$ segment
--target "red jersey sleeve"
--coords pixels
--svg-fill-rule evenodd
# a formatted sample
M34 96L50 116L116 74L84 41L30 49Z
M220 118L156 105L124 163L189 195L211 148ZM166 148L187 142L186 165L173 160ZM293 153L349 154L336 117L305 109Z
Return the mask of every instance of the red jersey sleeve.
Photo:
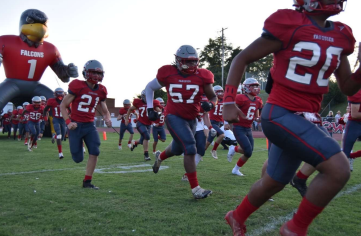
M214 76L212 72L206 69L201 68L200 67L197 71L202 78L203 78L204 82L204 84L213 84L214 82Z
M239 105L239 107L243 105L245 101L244 98L245 97L241 95L243 94L237 94L236 97L236 103L238 107Z
M139 108L141 106L141 102L142 102L140 99L136 98L133 100L133 106L137 108Z
M263 107L263 102L261 98L260 97L256 97L257 100L260 104L259 110L260 109L264 108Z
M81 87L80 85L81 81L77 79L74 80L69 83L68 90L69 93L76 96L77 94L78 96L80 89L81 91Z
M358 104L360 104L361 102L361 90L359 90L356 94L352 96L348 96L347 99L349 103Z
M339 31L349 40L349 44L348 45L344 45L344 50L342 51L342 55L347 55L347 56L353 53L354 52L354 48L356 41L353 35L352 30L349 26L340 22L334 22L335 27L337 27L340 29L344 29Z
M99 101L105 101L107 97L107 93L108 95L106 87L100 84L98 85L99 86L99 90L102 92L103 97L99 98L102 99Z
M178 72L176 68L174 66L170 65L165 65L158 69L158 72L156 76L157 80L163 84L166 84L166 78L170 76L170 75L177 74Z
M263 35L268 35L281 41L284 45L284 47L287 46L287 45L291 38L294 32L294 29L298 27L300 25L302 25L302 14L294 10L287 9L283 9L277 11L268 17L265 21L263 29ZM300 14L298 18L296 14Z

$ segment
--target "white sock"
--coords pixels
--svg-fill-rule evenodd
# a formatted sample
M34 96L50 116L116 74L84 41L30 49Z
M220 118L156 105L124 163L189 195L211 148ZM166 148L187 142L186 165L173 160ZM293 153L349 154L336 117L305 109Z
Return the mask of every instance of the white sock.
M239 169L242 167L240 167L236 164L234 168L234 170L239 171Z
M198 154L196 154L195 158L195 162L196 166L197 166L199 162L200 162L202 157Z

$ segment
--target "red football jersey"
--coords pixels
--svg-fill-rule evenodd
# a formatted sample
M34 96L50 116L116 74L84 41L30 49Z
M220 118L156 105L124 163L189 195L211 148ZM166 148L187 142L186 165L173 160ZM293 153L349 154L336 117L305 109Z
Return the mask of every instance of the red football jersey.
M139 111L139 117L138 121L145 125L151 125L152 123L153 122L148 119L147 106L147 104L142 101L144 100L136 98L133 101L133 106L137 108ZM159 101L157 100L153 100L153 106L154 108L158 107L162 108Z
M56 47L50 43L45 42L37 48L33 47L29 47L25 42L23 42L19 36L11 35L0 36L0 52L3 56L3 62L5 73L7 78L12 79L17 79L29 81L39 81L42 75L47 67L52 65L61 60L61 56Z
M29 120L36 123L36 122L40 122L44 110L44 106L40 105L40 107L36 109L34 108L33 104L29 104L31 105L26 106L26 112L29 113Z
M236 99L236 104L242 112L246 115L247 119L244 119L240 118L240 122L239 123L235 123L232 125L245 127L249 128L252 127L252 123L256 117L255 116L256 112L263 107L263 103L261 98L257 96L253 99L255 100L250 100L247 95L243 94L237 94Z
M29 115L30 114L26 113L23 115L22 115L24 110L22 108L20 111L19 109L20 119L20 123L25 124L27 123L29 118Z
M15 124L19 124L19 120L21 112L20 114L18 110L15 110L12 112L13 116L12 121L11 119L12 124L17 125ZM18 120L15 120L16 119Z
M63 118L62 115L62 113L60 111L60 107L61 101L59 101L54 98L50 98L47 102L46 106L50 107L52 114L53 117L58 118Z
M167 107L165 115L172 114L183 118L188 120L192 120L196 118L200 110L200 101L202 100L202 96L204 92L204 85L214 83L214 78L213 73L206 69L198 69L196 73L191 75L182 75L175 66L169 65L165 65L159 69L156 77L158 81L165 85L168 93L168 98Z
M5 114L4 114L2 118L3 120L3 125L9 125L11 120L10 121L11 116L7 113Z
M96 108L99 102L106 100L107 96L107 91L105 86L98 84L94 89L89 87L86 81L75 79L69 85L68 92L76 97L72 102L71 107L71 120L77 122L93 122L94 120Z
M222 113L223 109L223 100L218 100L217 106L216 104L215 107L209 112L210 120L213 120L219 122L223 122L223 117Z
M123 107L121 109L120 107L119 114L122 115L121 122L121 123L125 123L125 118L127 113L129 109L128 107L127 109ZM129 123L131 119L129 117L128 119ZM135 114L135 110L132 112L131 113Z
M279 10L270 16L264 23L264 33L276 38L282 42L283 48L274 54L274 64L271 70L271 74L274 81L272 91L268 99L269 103L275 104L293 111L308 112L319 112L323 94L328 93L328 86L329 78L333 72L337 69L340 63L340 57L343 55L350 55L354 49L355 41L350 27L342 23L328 21L331 27L327 28L321 28L311 21L306 14L291 10L286 9L284 10Z
M153 122L156 124L158 124L158 127L164 126L165 121L165 117L164 112L163 110L162 113L160 117L155 121Z
M348 96L347 99L348 99L348 103L355 104L361 104L361 90L359 90L356 94L352 96ZM361 119L358 119L352 118L352 111L350 111L350 116L349 114L348 120L361 121ZM360 113L361 111L361 105L359 111Z

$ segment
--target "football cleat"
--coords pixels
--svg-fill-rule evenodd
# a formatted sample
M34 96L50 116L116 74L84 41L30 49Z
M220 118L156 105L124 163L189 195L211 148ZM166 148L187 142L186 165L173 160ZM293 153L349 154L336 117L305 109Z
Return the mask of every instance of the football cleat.
M53 134L51 142L52 142L53 145L55 142L55 138L56 134Z
M307 236L307 234L301 234L290 231L287 226L287 222L283 224L280 229L280 235L283 236Z
M83 188L88 188L96 190L100 189L98 188L100 187L97 187L92 184L90 183L92 182L87 182L83 181Z
M137 146L137 145L134 140L133 140L131 144L131 151L133 151Z
M294 176L294 178L290 181L290 185L297 189L301 196L304 197L307 191L308 186L307 188L306 181L308 180L301 179L296 176Z
M152 159L148 156L144 156L144 160L146 161L150 161Z
M129 146L127 147L131 149L132 147L132 145L131 144L126 145Z
M34 145L33 148L37 149L37 145Z
M29 149L31 149L32 152L32 143L29 139L28 145L27 143L28 147L28 150L31 151Z
M353 169L353 164L355 159L351 158L348 158L350 167L350 170L352 173Z
M28 151L32 152L33 150L31 149L33 148L28 146Z
M118 147L119 150L122 150L122 146L120 144Z
M181 181L189 181L188 178L186 174L184 174L181 179Z
M18 137L18 141L21 141L20 137L19 139Z
M211 150L211 154L214 159L218 159L217 152L216 150Z
M268 201L273 202L274 202L274 199L273 198L269 198Z
M159 157L161 153L159 150L156 152L155 153L155 162L152 168L153 168L153 171L155 174L158 173L162 160L159 159Z
M64 158L63 153L59 153L59 159L63 159Z
M238 170L234 169L232 170L232 174L239 176L243 176L245 175Z
M24 142L24 145L28 145L28 143L26 142Z
M233 211L229 211L226 215L224 219L225 219L232 229L233 233L234 236L245 236L246 230L246 226L244 225L242 225L238 222L236 220L233 216Z
M192 193L195 199L202 199L207 197L212 194L212 191L210 190L206 190L202 188L199 186L196 187L192 189Z
M40 142L41 138L42 137L38 137L37 141L38 139Z
M235 154L235 147L236 146L232 145L230 147L229 145L229 150L227 156L227 160L230 162L232 162L233 157Z

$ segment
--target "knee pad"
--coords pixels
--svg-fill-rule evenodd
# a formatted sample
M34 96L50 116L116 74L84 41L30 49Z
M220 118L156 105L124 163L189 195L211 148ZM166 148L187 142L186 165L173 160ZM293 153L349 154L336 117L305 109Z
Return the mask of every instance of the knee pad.
M62 139L62 135L57 135L57 139Z
M197 152L196 145L194 144L186 144L185 148L186 148L185 152L183 152L187 155L195 155Z
M71 153L72 155L72 159L75 161L73 162L79 163L83 161L84 157L83 149L82 149L76 153Z
M244 151L244 155L248 158L250 158L252 156L252 152L253 152L251 147L247 147L249 148L245 148Z

